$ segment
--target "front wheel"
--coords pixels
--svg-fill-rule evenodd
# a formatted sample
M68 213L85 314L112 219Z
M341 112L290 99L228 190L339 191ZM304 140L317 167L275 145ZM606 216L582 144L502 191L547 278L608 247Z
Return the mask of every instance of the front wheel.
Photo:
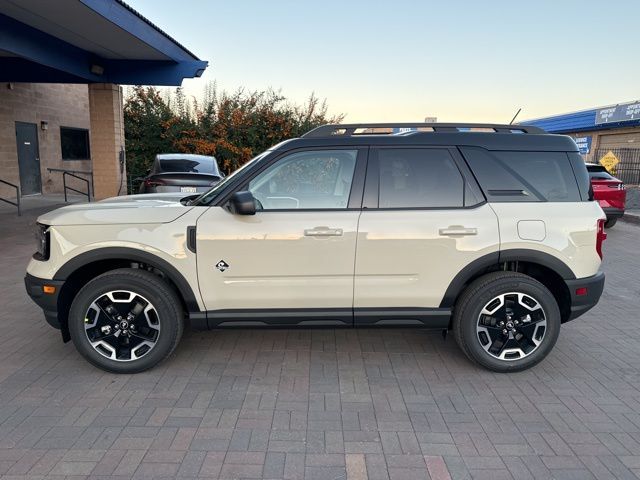
M183 314L180 302L172 288L159 277L147 271L136 269L118 269L99 276L87 283L78 293L71 306L68 323L71 338L78 351L92 364L104 370L117 373L136 373L153 367L171 354L177 345L183 330Z
M618 219L616 218L607 218L607 219L604 224L605 228L611 228L616 224Z
M524 274L513 272L494 272L479 278L469 285L456 303L453 320L453 332L459 346L470 359L484 367L497 372L520 371L531 367L545 358L555 344L560 330L561 318L559 308L555 298L545 286L536 280Z

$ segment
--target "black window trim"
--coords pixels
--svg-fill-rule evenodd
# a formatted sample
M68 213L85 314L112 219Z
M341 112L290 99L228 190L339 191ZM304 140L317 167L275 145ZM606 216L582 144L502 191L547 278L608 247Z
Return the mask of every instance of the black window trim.
M318 146L301 147L279 152L271 158L267 159L264 163L249 171L240 179L226 191L222 192L219 199L211 205L225 207L233 193L246 190L250 182L263 171L281 159L290 155L302 152L310 152L326 150L357 150L356 162L348 202L346 208L307 208L301 209L297 208L260 210L256 213L301 212L319 212L334 211L338 212L347 211L359 211L362 207L362 201L367 165L369 151L369 147L365 145L324 145Z
M486 199L470 169L466 164L457 148L452 146L438 145L399 145L371 146L368 159L365 184L364 188L362 210L388 211L457 210L468 210L475 209L487 203ZM408 149L447 150L451 157L463 180L463 206L428 207L379 207L379 164L378 151L388 149ZM465 205L465 194L466 188L472 189L477 198L482 200L472 205Z
M92 159L91 154L91 147L90 130L89 128L75 127L60 125L59 129L60 135L61 159L64 161L89 161ZM88 155L87 158L65 158L64 154L62 150L62 130L69 130L82 131L86 133L87 151Z

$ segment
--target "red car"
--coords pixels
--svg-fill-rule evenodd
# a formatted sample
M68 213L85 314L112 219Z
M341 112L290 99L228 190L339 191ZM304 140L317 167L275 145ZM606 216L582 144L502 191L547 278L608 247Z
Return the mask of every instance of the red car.
M593 164L587 163L586 165L588 170L594 195L594 199L597 200L607 217L605 227L609 228L614 226L618 218L622 217L625 211L626 191L624 183L610 174L604 167L598 164Z

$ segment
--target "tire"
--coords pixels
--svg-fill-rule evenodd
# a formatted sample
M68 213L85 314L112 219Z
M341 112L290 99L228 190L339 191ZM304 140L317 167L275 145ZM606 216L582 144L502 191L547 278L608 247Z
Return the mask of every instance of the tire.
M494 272L478 278L467 287L456 302L453 318L453 331L456 341L461 349L469 359L490 370L497 372L511 372L520 371L534 366L546 357L557 341L561 323L561 317L557 301L548 289L538 281L524 274L513 272ZM500 322L505 322L505 326L500 328ZM483 310L492 314L482 314ZM502 343L502 351L498 348Z
M605 228L611 228L616 224L618 219L616 218L607 218L607 219L604 225Z
M180 300L174 290L158 276L140 269L117 269L103 274L88 282L77 294L71 306L68 323L71 338L78 352L97 368L116 373L138 373L153 367L171 355L181 338L184 325L184 316ZM131 313L131 318L127 317L127 312Z

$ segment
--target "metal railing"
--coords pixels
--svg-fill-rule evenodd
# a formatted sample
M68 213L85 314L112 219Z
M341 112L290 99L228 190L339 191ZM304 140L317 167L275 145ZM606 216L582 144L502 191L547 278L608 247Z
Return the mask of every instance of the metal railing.
M127 177L127 194L131 195L139 193L140 185L143 181L140 175L133 175L129 174Z
M4 184L10 187L15 188L16 192L16 201L14 202L6 198L0 197L0 201L17 207L18 216L21 216L21 200L20 187L17 185L4 180L0 179L0 183Z
M64 169L52 168L48 168L48 172L62 172L63 187L65 202L68 202L67 189L87 197L87 201L91 203L91 196L94 191L93 176L93 171L83 171ZM86 184L86 192L77 189L67 185L67 176L80 180ZM89 180L78 175L87 175L91 178Z
M610 173L628 185L640 185L640 148L605 148L594 149L591 153L584 156L586 162L597 163L611 151L620 162L613 168Z

